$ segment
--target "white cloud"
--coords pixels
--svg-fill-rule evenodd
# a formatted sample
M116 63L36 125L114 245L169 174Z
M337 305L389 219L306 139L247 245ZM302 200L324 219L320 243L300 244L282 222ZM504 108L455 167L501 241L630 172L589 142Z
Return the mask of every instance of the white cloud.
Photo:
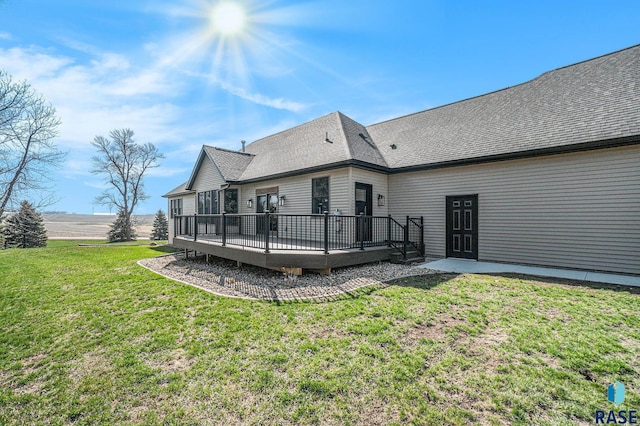
M86 64L80 64L76 60L33 47L0 49L0 63L6 64L6 70L17 80L25 79L50 102L55 106L62 123L57 143L62 147L75 148L88 145L97 134L105 134L113 128L131 127L146 142L160 143L172 140L181 140L189 135L188 123L181 129L178 122L183 110L171 101L179 85L155 70L135 69L120 55L108 53L99 54Z
M299 112L309 107L309 105L299 102L289 100L282 98L272 98L259 93L252 93L243 88L235 86L227 82L223 81L214 75L210 74L205 74L190 72L185 72L185 74L189 76L202 78L206 80L210 83L215 84L224 90L236 96L259 105L267 106L272 108L294 112Z
M84 184L84 185L89 187L98 189L102 190L106 190L107 189L112 188L112 186L104 182L86 181L82 183Z
M225 90L241 98L257 104L279 109L295 112L299 112L308 107L305 104L280 98L271 98L258 93L248 93L245 89L232 86L223 82L219 82L219 85Z
M89 171L92 166L90 158L90 155L86 155L84 158L77 155L77 153L71 152L71 156L65 162L64 167L62 171L62 175L66 178L73 179L78 176L90 176L91 174Z
M192 168L190 167L176 167L162 166L162 167L150 169L147 171L146 176L155 177L169 177L186 173L191 172Z
M1 32L0 30L0 39L7 40L12 40L12 35L6 32Z

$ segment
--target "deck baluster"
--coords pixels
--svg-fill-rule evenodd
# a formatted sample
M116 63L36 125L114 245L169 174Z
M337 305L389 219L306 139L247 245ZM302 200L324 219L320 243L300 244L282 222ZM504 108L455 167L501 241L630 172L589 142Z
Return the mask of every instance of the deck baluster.
M226 245L227 228L226 223L226 212L223 211L222 214L222 247L225 247Z
M265 222L264 226L265 234L265 253L269 253L270 252L269 247L270 227L270 214L268 210L265 213Z
M365 214L361 213L358 219L359 219L359 228L360 246L360 250L364 251L364 243L365 223Z
M329 212L325 210L324 215L324 253L327 254L329 253Z
M194 241L197 241L198 227L198 219L197 214L194 214L194 232L193 230L194 237Z
M410 220L409 216L406 216L406 224L404 228L404 232L403 251L403 260L407 260L407 256L409 237L409 220Z

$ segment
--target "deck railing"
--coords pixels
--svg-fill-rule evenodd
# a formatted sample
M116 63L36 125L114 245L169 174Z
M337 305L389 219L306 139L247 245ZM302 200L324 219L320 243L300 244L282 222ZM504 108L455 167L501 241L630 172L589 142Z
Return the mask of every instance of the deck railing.
M357 216L325 214L307 215L296 215L267 213L261 214L222 214L218 215L179 215L174 217L174 236L191 239L195 241L202 240L216 242L224 246L237 246L261 249L267 252L275 250L320 251L327 253L331 250L350 249L361 249L384 246L394 247L405 257L412 246L424 256L424 230L422 218L406 218L404 225L389 216Z

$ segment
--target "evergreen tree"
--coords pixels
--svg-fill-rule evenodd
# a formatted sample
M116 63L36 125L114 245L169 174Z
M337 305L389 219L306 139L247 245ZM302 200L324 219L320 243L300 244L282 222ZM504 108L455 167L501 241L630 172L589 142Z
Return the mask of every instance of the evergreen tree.
M6 221L3 232L4 234L6 247L23 248L42 247L46 246L47 240L46 230L44 227L42 216L36 212L32 205L27 201L23 201L18 212L9 217Z
M152 240L168 240L168 222L167 217L161 208L156 214L154 220L153 227L150 238Z
M131 241L137 239L137 235L135 231L135 220L128 220L125 211L122 209L120 209L117 216L116 220L110 225L110 229L108 232L108 238L110 242L114 242Z
M6 248L5 244L4 225L4 217L0 217L0 249L4 249Z

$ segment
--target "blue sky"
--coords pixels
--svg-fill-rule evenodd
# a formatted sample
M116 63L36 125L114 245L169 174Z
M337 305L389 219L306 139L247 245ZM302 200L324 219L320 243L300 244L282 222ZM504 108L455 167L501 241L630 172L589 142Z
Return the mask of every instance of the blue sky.
M640 1L525 2L329 0L308 2L269 0L225 0L239 5L245 12L245 26L236 33L221 33L213 12L221 1L192 0L115 2L103 0L0 0L0 67L19 79L26 79L55 106L63 123L56 143L69 153L66 163L52 175L60 202L50 208L83 214L108 210L92 203L104 186L100 177L89 174L93 138L116 128L132 128L138 142L154 142L167 157L145 180L151 198L142 204L137 213L151 213L167 206L162 194L187 180L202 143L238 150L242 139L252 141L337 110L366 125L478 95L527 81L547 71L640 43Z

